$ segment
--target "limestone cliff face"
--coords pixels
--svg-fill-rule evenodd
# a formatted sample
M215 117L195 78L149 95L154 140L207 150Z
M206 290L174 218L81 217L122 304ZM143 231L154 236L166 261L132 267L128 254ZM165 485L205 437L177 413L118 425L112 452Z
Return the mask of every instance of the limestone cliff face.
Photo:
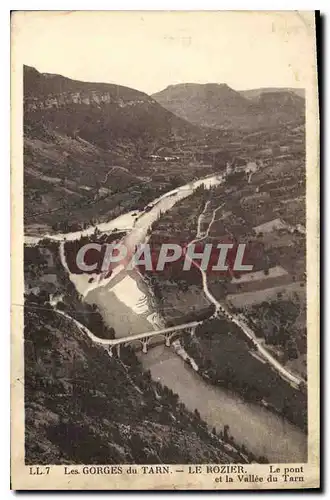
M44 130L50 131L55 129L57 133L71 136L75 130L80 129L80 137L107 150L119 144L128 144L134 150L135 144L139 143L139 149L143 143L146 148L151 144L171 140L175 137L184 137L201 132L194 127L160 106L153 98L142 92L116 84L94 82L83 82L74 80L55 74L40 73L36 69L24 66L24 121L26 134L33 134L33 138L39 138L44 135Z
M114 84L81 82L77 81L58 75L40 73L32 67L24 66L24 97L25 111L35 111L41 109L58 109L69 105L82 105L99 107L109 104L114 104L121 108L132 106L150 104L156 104L155 100L143 93L133 89Z
M100 107L105 104L115 104L122 108L129 106L137 106L155 102L151 99L143 99L125 100L119 97L115 97L108 92L91 91L89 92L65 92L58 94L49 94L47 97L43 98L32 96L25 97L24 101L25 109L28 112L43 109L59 108L74 104L83 104L89 106L95 106Z

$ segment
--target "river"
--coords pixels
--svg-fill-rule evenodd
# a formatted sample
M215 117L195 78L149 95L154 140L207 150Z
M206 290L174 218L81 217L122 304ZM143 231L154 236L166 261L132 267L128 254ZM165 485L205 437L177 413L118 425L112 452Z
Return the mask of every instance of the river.
M152 378L167 386L179 395L180 400L192 411L197 409L204 420L212 427L221 430L224 425L229 425L231 434L239 444L243 444L257 456L264 455L271 462L303 462L307 460L307 438L303 432L279 416L258 405L245 402L235 394L220 388L209 385L170 348L160 346L149 349L147 354L139 354L139 358L144 368L151 371ZM99 308L106 323L115 329L117 338L156 329L162 324L162 320L154 309L151 293L141 276L135 271L127 272L123 270L100 283L100 277L95 277L95 283L88 283L90 276L69 275L77 289L85 298L88 303L95 303ZM160 213L171 209L174 204L192 193L201 183L209 187L222 183L223 179L219 175L194 182L168 193L149 205L149 209L135 218L131 230L125 239L125 244L134 245L143 241L152 222L158 218ZM113 222L107 227L115 227Z

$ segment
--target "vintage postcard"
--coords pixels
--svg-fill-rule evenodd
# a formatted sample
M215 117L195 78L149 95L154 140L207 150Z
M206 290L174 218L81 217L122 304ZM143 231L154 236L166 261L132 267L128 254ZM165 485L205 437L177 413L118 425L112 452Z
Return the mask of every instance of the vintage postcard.
M12 41L12 300L11 483L14 490L76 489L123 490L242 490L319 488L319 128L315 13L291 11L158 11L64 11L17 11L11 17Z

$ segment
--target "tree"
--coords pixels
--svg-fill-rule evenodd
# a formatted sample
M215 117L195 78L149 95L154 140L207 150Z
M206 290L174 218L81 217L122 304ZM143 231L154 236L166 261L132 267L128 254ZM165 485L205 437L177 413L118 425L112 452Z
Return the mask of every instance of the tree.
M196 408L194 411L194 416L195 414L196 419L201 420L201 417L199 412Z

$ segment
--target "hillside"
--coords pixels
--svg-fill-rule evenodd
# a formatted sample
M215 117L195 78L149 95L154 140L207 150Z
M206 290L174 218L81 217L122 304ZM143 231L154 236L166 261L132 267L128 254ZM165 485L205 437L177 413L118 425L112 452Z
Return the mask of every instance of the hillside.
M255 98L253 102L256 110L260 110L260 114L271 117L273 113L277 121L284 124L288 122L293 123L300 123L304 118L304 99L300 97L294 92L283 90L284 91L265 92L260 94L260 96Z
M158 148L181 141L195 141L203 132L163 108L152 98L141 92L114 84L79 82L57 75L39 73L36 69L24 66L24 153L25 225L33 231L44 231L56 223L84 224L90 223L96 212L100 217L114 218L124 212L141 208L168 188L170 166L161 182L152 182L155 169L147 159L150 154L157 152Z
M120 145L126 144L137 147L136 142L142 143L147 147L150 142L164 138L180 138L194 131L194 127L161 108L154 99L143 93L133 89L113 84L84 82L72 80L63 76L48 74L42 74L33 68L24 66L24 107L25 129L32 134L36 133L38 138L46 124L69 136L80 138L108 150Z
M255 90L247 94L243 91L239 92L232 89L227 84L179 84L170 86L163 90L153 95L154 99L167 109L194 124L216 128L231 128L245 130L252 130L277 126L287 123L302 121L304 116L304 100L292 91L276 89L272 93L270 88L263 92L261 88L259 93Z
M88 338L84 338L77 328L50 310L36 311L27 309L25 316L25 351L26 359L25 374L26 464L73 464L174 463L225 463L238 461L238 454L226 452L223 444L206 430L206 426L197 415L188 412L178 401L177 395L153 382L148 374L143 374L139 366L135 364L134 357L128 357L122 362L108 356L103 348L95 346Z
M106 326L96 309L81 301L60 262L56 244L37 247L25 247L24 264L26 290L24 314L25 386L25 413L26 431L25 454L27 464L60 464L187 463L226 463L256 459L248 453L246 460L239 455L239 449L228 435L211 433L197 411L190 413L172 391L151 379L150 372L145 372L131 348L122 347L121 358L110 357L103 347L95 344L70 318L76 318L100 337L112 338L116 332ZM57 309L67 311L68 317L62 317L50 304L50 295L55 293L63 302L57 302Z
M238 116L248 110L249 103L245 98L225 84L207 84L203 85L190 83L185 84L171 85L164 90L153 95L154 99L167 109L181 117L193 123L204 126L215 127L225 123L233 116Z
M239 91L241 95L249 99L254 99L260 97L261 94L269 93L288 92L293 93L299 97L303 99L305 98L305 90L302 88L287 88L277 87L279 88L274 87L270 87L268 88L263 88L244 90Z

